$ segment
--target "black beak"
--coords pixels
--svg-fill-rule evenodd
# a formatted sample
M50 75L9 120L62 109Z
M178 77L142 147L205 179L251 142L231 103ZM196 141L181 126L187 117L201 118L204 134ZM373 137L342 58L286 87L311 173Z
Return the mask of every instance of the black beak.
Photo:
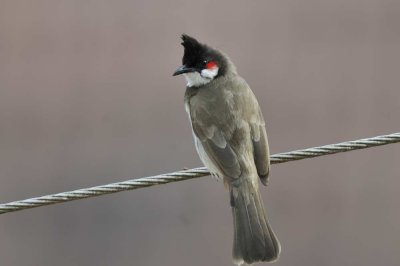
M186 65L184 65L180 67L173 73L173 77L174 76L186 73L198 71L197 70L196 68L187 67Z

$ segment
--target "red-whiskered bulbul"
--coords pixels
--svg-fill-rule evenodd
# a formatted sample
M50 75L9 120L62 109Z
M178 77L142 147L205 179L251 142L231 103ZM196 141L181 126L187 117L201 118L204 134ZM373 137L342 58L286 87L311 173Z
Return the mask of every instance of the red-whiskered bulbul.
M233 218L234 233L233 254L234 263L239 265L243 263L251 264L255 262L272 262L278 259L280 252L280 244L270 226L266 217L262 199L259 192L258 177L263 184L267 185L270 166L270 157L264 119L260 108L255 96L244 79L239 76L233 63L224 53L199 42L195 39L185 34L182 37L182 44L184 48L183 65L176 70L173 75L183 74L187 82L184 103L191 123L196 148L201 160L213 175L223 178L225 184L229 189Z

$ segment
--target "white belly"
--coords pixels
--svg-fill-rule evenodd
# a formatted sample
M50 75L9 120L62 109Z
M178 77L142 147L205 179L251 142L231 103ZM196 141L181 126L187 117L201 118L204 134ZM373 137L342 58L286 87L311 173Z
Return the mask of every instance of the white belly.
M200 158L203 163L214 177L219 177L219 178L223 176L221 173L219 173L218 169L209 157L205 151L203 146L200 140L195 136L194 132L193 131L193 135L196 149Z

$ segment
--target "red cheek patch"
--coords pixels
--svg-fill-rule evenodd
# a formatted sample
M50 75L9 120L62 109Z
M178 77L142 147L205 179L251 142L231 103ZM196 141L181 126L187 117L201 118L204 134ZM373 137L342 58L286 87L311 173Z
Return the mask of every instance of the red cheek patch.
M211 69L217 67L217 64L213 61L211 61L207 63L206 66L207 69Z

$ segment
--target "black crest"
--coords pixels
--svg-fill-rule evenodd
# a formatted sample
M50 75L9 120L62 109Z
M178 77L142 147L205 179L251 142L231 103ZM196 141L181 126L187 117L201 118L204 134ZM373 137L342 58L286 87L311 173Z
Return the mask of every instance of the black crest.
M184 55L182 61L183 64L189 65L193 65L199 62L204 54L205 54L207 50L206 46L198 42L196 39L185 34L184 33L181 37L182 41L181 45L184 47Z

